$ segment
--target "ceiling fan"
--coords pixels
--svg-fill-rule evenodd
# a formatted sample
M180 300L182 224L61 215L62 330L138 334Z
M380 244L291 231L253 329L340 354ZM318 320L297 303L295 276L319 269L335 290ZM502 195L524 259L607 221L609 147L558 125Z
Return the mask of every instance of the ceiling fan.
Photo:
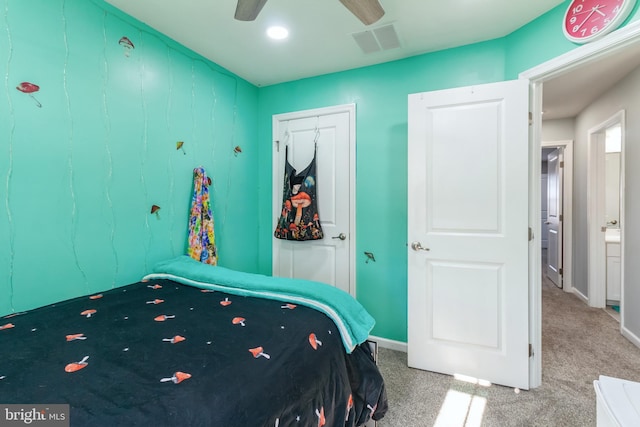
M379 20L384 15L385 11L380 4L379 0L339 0L342 4L362 22L366 25L372 24ZM235 15L235 20L246 21L254 21L268 0L238 0Z

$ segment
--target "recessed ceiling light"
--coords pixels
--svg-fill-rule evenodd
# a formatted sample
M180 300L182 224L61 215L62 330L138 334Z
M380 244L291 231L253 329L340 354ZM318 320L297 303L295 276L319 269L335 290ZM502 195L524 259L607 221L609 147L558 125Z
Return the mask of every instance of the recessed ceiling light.
M280 40L284 39L288 37L288 31L286 28L279 26L272 26L267 29L267 35L271 38L276 40Z

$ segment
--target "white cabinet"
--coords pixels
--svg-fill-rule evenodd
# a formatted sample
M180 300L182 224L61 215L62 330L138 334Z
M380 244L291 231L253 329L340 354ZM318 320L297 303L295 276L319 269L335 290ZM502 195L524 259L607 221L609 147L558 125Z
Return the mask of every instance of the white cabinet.
M621 294L621 279L620 256L620 243L615 243L607 242L606 247L606 252L607 256L606 261L606 274L607 288L606 297L607 301L614 301L619 302Z

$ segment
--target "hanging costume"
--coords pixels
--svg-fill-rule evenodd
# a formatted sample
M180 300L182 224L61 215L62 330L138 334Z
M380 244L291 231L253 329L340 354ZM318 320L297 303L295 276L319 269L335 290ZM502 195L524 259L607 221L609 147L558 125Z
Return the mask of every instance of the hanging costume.
M207 176L203 167L194 168L194 191L193 195L189 221L188 254L191 258L206 264L217 265L218 253L215 245L214 222L210 206L209 190L208 187L211 182Z
M317 195L316 156L317 150L317 144L312 162L298 174L288 160L288 145L285 150L285 168L283 188L283 200L282 211L273 236L280 239L300 241L322 239L323 233L318 214Z

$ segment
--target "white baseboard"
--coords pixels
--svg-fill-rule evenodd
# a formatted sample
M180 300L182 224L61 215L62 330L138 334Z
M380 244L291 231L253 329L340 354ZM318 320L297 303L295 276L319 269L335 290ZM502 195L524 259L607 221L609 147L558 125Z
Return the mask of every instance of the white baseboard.
M369 336L369 339L378 343L378 346L384 348L399 351L406 353L407 351L407 343L402 342L388 339L375 336Z
M589 299L576 288L572 288L572 293L575 295L582 301L588 305L589 303Z
M640 338L625 327L624 326L621 330L622 335L630 341L636 346L640 348Z

